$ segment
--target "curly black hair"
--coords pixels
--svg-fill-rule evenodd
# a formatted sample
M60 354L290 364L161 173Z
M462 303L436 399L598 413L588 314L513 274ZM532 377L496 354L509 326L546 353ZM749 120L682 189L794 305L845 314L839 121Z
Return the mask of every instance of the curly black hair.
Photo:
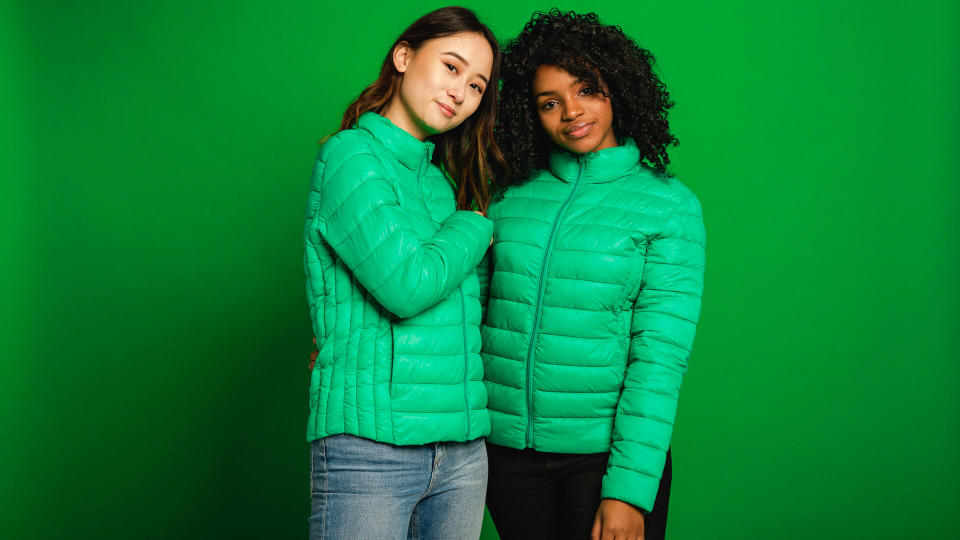
M669 161L667 146L678 144L678 139L670 133L666 110L673 106L665 86L653 70L654 58L649 51L640 47L617 26L602 24L595 13L578 14L572 11L562 12L555 8L547 12L536 12L517 37L505 44L501 71L501 88L495 135L509 167L509 172L496 180L500 187L525 181L534 169L546 168L552 143L542 128L532 94L533 77L541 65L557 65L595 88L604 88L610 97L613 111L613 131L621 142L631 137L640 149L641 161L663 174Z

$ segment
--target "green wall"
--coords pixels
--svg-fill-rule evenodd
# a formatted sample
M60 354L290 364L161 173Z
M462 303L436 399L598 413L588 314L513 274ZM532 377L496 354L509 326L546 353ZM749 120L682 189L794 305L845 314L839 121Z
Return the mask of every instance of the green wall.
M61 2L4 3L0 25L3 169L0 227L3 235L0 436L0 536L7 538L304 538L308 508L307 447L304 441L310 338L300 259L303 205L317 141L335 128L342 109L375 74L386 49L403 26L437 4L286 2ZM708 272L702 322L682 396L674 444L675 473L668 531L671 539L941 538L960 537L960 524L951 514L960 502L960 290L958 154L960 139L960 6L955 2L570 2L559 7L596 11L653 50L677 105L671 119L682 144L673 152L673 171L701 196L708 226ZM539 3L469 2L503 39L515 34Z

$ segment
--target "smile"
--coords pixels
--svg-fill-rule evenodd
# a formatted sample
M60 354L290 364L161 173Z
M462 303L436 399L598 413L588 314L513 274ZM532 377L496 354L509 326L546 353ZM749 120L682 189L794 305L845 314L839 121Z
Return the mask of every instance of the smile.
M563 132L568 138L579 139L584 137L589 134L595 124L595 123L578 122Z
M437 103L441 110L443 114L449 118L455 117L456 111L452 108L439 102Z

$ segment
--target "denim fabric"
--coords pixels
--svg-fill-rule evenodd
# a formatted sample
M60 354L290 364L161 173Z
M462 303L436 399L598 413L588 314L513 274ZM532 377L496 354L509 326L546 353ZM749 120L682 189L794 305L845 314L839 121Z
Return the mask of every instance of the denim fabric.
M310 540L367 538L381 540L469 540L479 538L482 522L487 481L487 463L486 450L482 439L461 443L449 442L415 446L396 446L349 435L333 435L311 442L311 499Z

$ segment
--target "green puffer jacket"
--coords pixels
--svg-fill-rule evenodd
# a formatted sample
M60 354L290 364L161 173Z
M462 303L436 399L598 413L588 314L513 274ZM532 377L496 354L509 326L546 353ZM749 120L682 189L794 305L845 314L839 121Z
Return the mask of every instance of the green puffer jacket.
M630 141L624 145L581 156L558 150L550 156L549 169L536 172L526 183L508 188L487 213L495 224L494 245L481 267L483 296L489 281L489 299L481 332L492 429L489 441L502 446L565 453L611 452L602 487L602 497L621 500L651 511L673 428L679 390L692 345L700 310L703 285L705 236L700 205L695 195L677 180L660 176L639 163L639 149Z
M354 128L336 133L321 149L315 166L307 206L304 240L307 296L319 353L311 378L307 441L343 433L398 445L472 440L490 433L480 355L480 307L476 267L490 244L493 223L472 211L456 211L453 187L431 161L433 143L420 141L385 118L369 111L361 116Z

